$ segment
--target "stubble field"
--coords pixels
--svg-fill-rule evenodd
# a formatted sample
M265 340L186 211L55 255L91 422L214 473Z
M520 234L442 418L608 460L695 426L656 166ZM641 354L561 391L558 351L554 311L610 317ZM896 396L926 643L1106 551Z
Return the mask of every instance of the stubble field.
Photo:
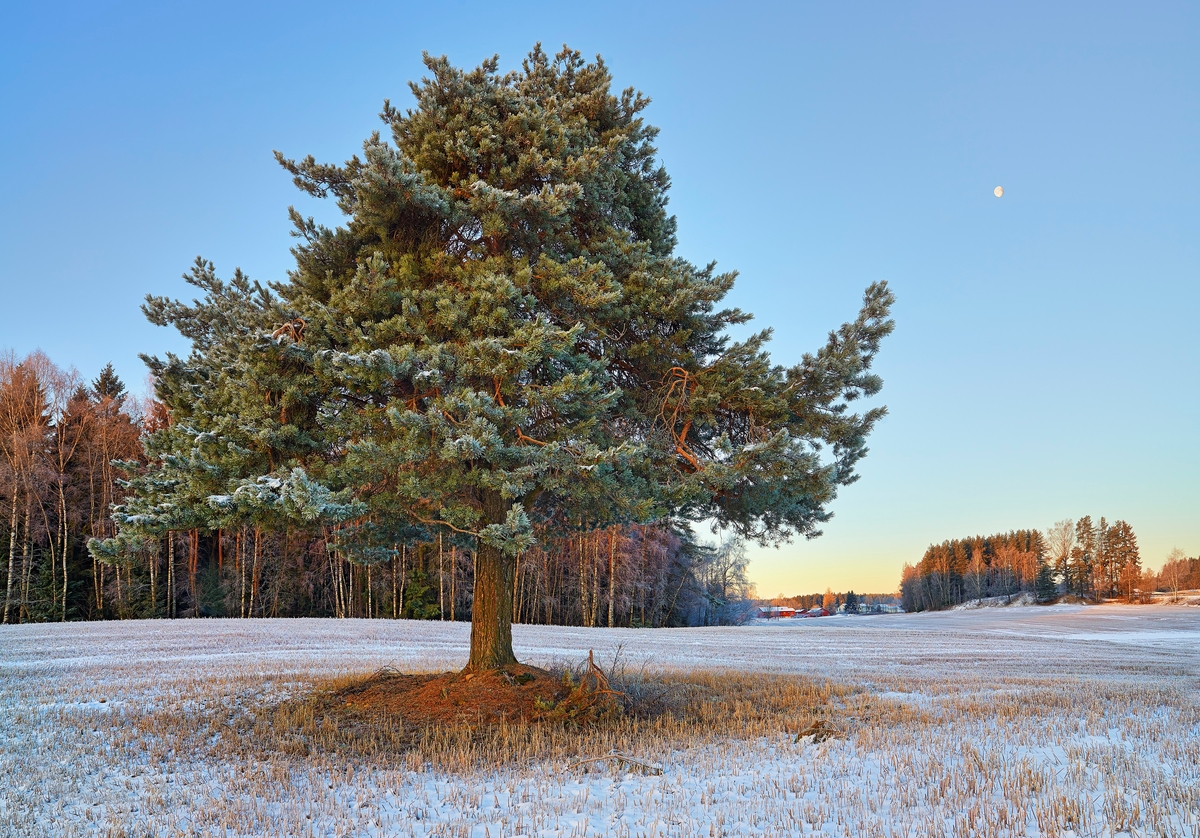
M749 835L939 836L1200 836L1200 608L1055 606L912 615L820 619L722 629L620 630L517 626L513 633L519 658L537 665L578 662L592 649L601 662L619 653L626 666L720 680L778 673L825 696L821 707L797 707L796 724L734 712L707 730L674 737L647 729L613 745L663 769L659 776L603 762L574 766L598 746L596 737L560 732L557 746L495 761L495 750L393 753L287 747L260 734L275 712L319 683L389 667L408 672L456 669L465 662L469 625L429 622L345 620L201 620L0 627L0 835L428 836ZM821 743L793 735L816 712L838 735Z

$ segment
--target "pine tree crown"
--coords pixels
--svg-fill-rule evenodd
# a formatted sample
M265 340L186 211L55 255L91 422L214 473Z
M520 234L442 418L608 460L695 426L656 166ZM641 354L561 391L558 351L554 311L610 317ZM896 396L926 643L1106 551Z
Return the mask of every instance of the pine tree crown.
M381 115L392 141L375 134L342 166L276 156L304 192L336 200L346 222L332 229L290 210L298 242L289 278L265 287L237 271L228 283L217 278L212 264L199 258L187 278L204 296L190 305L149 296L144 310L153 323L176 326L194 345L189 357L145 357L173 419L146 442L155 466L133 493L172 520L223 521L283 516L299 525L338 523L341 543L371 555L415 528L474 537L513 553L528 545L534 520L584 526L676 516L713 522L765 543L819 534L838 488L857 479L854 468L884 407L852 413L850 403L879 392L883 382L869 370L883 338L892 331L892 294L884 282L868 287L859 316L830 334L826 345L791 368L771 363L768 329L734 342L727 329L751 319L737 308L719 308L737 274L692 264L674 254L676 222L666 211L670 181L652 143L658 132L641 117L650 100L631 88L614 95L607 66L566 48L551 58L538 45L517 71L501 74L495 56L469 72L426 54L427 77L410 86L417 104L404 112L385 101ZM278 479L304 487L293 504L249 502Z

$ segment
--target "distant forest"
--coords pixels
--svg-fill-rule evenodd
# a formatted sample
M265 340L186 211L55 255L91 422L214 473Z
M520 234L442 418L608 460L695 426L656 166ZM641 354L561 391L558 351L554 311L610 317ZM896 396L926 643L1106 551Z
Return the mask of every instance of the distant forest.
M1085 516L1077 521L1061 520L1044 533L1035 529L950 540L928 548L918 564L904 566L900 588L903 606L907 611L938 610L980 598L1032 593L1043 602L1064 595L1093 600L1120 598L1135 602L1156 590L1177 591L1200 587L1200 559L1189 559L1180 551L1173 552L1159 574L1144 571L1135 533L1129 523Z
M821 607L833 611L843 606L852 613L864 606L869 610L879 606L899 604L895 593L877 594L857 593L852 590L844 592L835 592L828 587L824 593L802 594L788 597L780 596L770 600L770 605L791 607L801 611Z
M112 508L123 500L122 481L144 469L143 436L171 420L161 403L133 399L109 364L92 383L54 365L42 352L23 358L0 354L0 578L4 622L139 618L315 616L471 620L474 540L415 536L364 558L339 549L334 529L303 530L295 527L247 526L232 530L181 529L149 546L135 559L96 560L87 551L87 541L113 535ZM513 610L517 622L599 626L647 626L717 625L745 619L752 590L746 576L748 558L740 541L711 546L699 543L687 527L671 522L594 529L583 522L556 521L537 529L537 544L519 557Z

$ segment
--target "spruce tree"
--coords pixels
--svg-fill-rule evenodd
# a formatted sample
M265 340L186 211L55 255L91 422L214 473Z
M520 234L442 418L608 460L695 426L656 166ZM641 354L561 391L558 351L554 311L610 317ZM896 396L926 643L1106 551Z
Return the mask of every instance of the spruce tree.
M412 528L468 539L477 551L469 670L502 667L515 661L511 641L514 559L532 540L532 523L553 518L586 527L660 519L708 520L764 544L818 535L839 487L850 483L883 407L853 413L850 402L879 392L882 381L869 370L890 321L891 293L883 282L868 287L859 316L830 334L826 345L787 369L770 361L767 330L733 342L726 331L751 319L738 309L718 307L736 277L675 256L675 219L666 212L669 180L652 144L657 132L640 116L649 100L629 89L616 96L607 67L566 49L552 59L538 47L515 73L500 74L495 57L470 72L426 56L429 77L411 86L417 105L404 112L385 101L382 114L392 142L372 134L358 155L339 166L277 156L303 191L336 200L346 222L333 230L291 211L299 242L289 280L264 289L239 276L227 286L201 261L191 278L206 294L192 306L152 297L146 309L154 322L174 325L194 342L191 358L148 359L173 422L151 442L175 495L209 514L256 514L237 499L275 481L291 479L300 502L286 514L346 522L339 537L346 550L369 557ZM155 503L154 475L146 476L143 503Z
M1055 598L1058 593L1058 588L1051 565L1043 558L1038 561L1038 569L1035 584L1035 595L1038 601L1046 602Z
M99 401L107 398L117 402L123 401L126 395L126 388L115 372L113 365L109 361L92 384L92 391L95 398Z

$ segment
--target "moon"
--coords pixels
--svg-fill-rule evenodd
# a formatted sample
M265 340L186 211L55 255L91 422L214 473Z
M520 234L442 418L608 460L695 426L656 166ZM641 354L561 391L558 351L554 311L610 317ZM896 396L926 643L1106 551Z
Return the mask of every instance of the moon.
M1004 195L1004 189L1002 186L998 186L993 190L995 197L1000 198Z

